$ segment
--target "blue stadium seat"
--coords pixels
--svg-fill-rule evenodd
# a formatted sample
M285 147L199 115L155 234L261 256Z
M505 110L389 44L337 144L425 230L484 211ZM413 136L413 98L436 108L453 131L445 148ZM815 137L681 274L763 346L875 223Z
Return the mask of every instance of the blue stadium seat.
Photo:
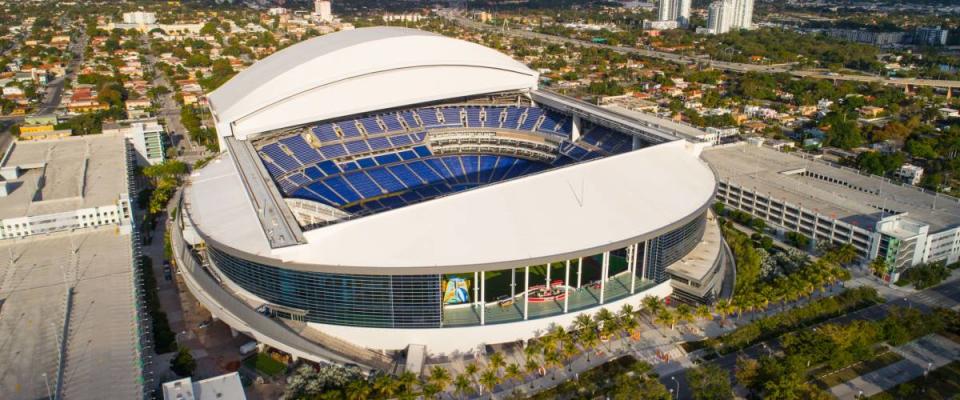
M418 158L418 157L417 153L412 150L405 150L398 153L402 160L409 160Z
M422 185L423 183L406 165L402 164L398 165L387 167L394 175L402 181L404 185L410 188L416 187Z
M498 159L498 156L488 155L480 155L479 158L479 182L484 183L490 182L491 177Z
M381 167L377 167L366 171L373 181L389 193L400 191L407 188L396 178L385 169Z
M512 129L518 129L519 121L520 117L525 109L517 107L511 106L506 108L505 112L506 114L504 122L501 124L501 128Z
M281 139L278 141L285 145L294 155L297 159L301 161L304 165L313 164L322 160L322 156L299 135L296 135Z
M423 122L425 127L433 127L441 125L437 117L437 113L436 109L432 108L425 108L423 109L417 110L417 114Z
M386 127L388 132L400 131L404 129L403 128L398 119L398 116L395 114L385 114L380 116L380 118L383 122Z
M384 193L382 189L363 171L357 171L343 175L347 182L360 193L361 196L365 198L370 198L378 196Z
M358 120L361 124L366 132L372 135L381 134L385 131L379 125L375 116L371 116L369 117L365 117Z
M461 108L457 107L445 107L441 109L444 120L443 125L448 127L453 126L462 126L460 115Z
M385 137L373 137L366 140L370 148L375 151L384 150L390 149L392 146L388 139Z
M452 174L455 181L457 178L464 177L465 175L461 162L459 157L455 156L447 156L442 158L443 162L447 167Z
M304 173L312 180L316 180L321 178L326 175L320 170L320 169L315 166L311 166L304 169Z
M282 151L277 143L271 143L262 147L261 151L274 161L274 163L286 172L296 169L302 166L299 162Z
M357 140L353 141L345 142L345 146L349 154L354 155L359 154L366 153L371 151L370 147L367 145L367 141L363 140Z
M539 118L542 114L542 110L538 108L531 107L526 110L526 116L519 128L521 130L532 130L534 129Z
M419 157L426 157L432 155L428 147L424 146L418 146L413 149Z
M420 125L417 121L415 117L414 118L415 111L401 111L401 117L408 127L412 129L417 129Z
M307 186L312 192L313 192L319 195L326 200L328 204L337 205L342 205L346 203L346 202L342 197L338 195L331 189L327 185L322 182L316 182Z
M335 141L340 139L334 130L332 124L326 123L312 128L312 133L322 142Z
M415 160L406 165L418 176L418 177L429 184L435 183L445 179L441 176L431 167L424 161Z
M439 158L431 158L424 161L435 171L445 179L454 179L454 174L446 164Z
M328 186L342 198L348 203L356 202L361 198L346 181L342 176L333 176L328 178L324 182Z
M339 174L341 171L334 162L328 160L317 164L318 168L327 175L332 175Z
M500 127L500 120L501 116L504 111L504 107L486 107L486 117L483 124L484 127Z
M355 161L363 168L371 168L376 166L377 164L374 160L373 158L362 158Z
M405 134L401 135L395 135L388 138L395 147L405 146L409 145L413 143L410 138L410 137Z
M460 156L462 164L464 168L464 177L467 182L475 183L479 181L478 170L478 161L479 157L475 155L464 155Z
M382 165L389 164L401 161L398 155L394 153L390 153L386 154L379 155L374 157L378 164Z
M327 159L336 159L343 156L347 155L346 149L340 143L337 143L324 146L319 149L321 154Z
M361 137L361 134L354 120L350 120L337 123L337 125L343 133L344 139L357 137Z
M479 107L469 106L465 108L467 120L467 127L482 127L481 118L480 120L481 108Z

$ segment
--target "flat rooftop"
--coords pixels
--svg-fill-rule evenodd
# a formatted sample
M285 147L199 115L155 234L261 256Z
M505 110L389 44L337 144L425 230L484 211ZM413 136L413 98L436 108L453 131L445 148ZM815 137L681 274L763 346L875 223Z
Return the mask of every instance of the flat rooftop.
M715 216L712 212L707 215L708 220L705 226L703 238L697 246L688 254L676 262L666 268L667 272L701 282L706 278L708 273L716 261L720 256L722 239L720 229Z
M957 199L922 191L915 187L898 184L875 176L860 174L854 170L836 167L822 161L807 159L788 153L784 153L768 148L744 144L725 147L706 149L701 156L715 171L720 181L732 183L814 211L822 215L841 220L871 231L882 216L890 216L890 210L896 214L907 213L909 218L929 225L931 233L960 226L960 203ZM803 175L803 171L830 178L842 184Z
M131 248L130 237L117 235L112 227L76 234L61 233L15 241L0 242L0 253L8 256L6 261L0 264L0 336L0 379L0 391L5 399L35 399L47 397L45 373L53 390L56 384L59 338L63 336L65 283L74 287L68 339L66 347L62 397L74 399L137 398L141 392L136 346ZM75 247L78 251L75 258L70 255Z
M17 141L4 157L2 168L20 166L22 173L18 178L10 180L11 192L5 197L0 197L0 219L57 213L115 204L127 185L126 166L126 149L124 139L121 135L108 134L83 136L39 141Z

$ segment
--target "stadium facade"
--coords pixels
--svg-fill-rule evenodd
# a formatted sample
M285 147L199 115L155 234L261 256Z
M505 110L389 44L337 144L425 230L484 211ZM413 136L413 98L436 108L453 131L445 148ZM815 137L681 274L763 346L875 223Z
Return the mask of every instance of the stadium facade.
M668 267L681 261L715 273L722 259L718 240L702 240L714 221L708 210L717 189L714 174L699 157L701 146L679 139L668 130L538 88L539 74L506 56L483 46L415 30L396 28L366 28L327 35L298 44L256 63L208 96L224 152L193 175L183 194L173 233L173 248L190 290L215 316L269 346L307 359L354 362L376 368L386 362L379 352L423 345L432 355L474 351L483 345L524 340L554 324L569 325L577 315L639 304L645 296L668 297L673 291Z

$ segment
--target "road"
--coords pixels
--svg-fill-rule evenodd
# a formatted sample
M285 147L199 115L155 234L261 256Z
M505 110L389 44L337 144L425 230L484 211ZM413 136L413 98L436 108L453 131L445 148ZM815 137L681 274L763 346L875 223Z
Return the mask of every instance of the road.
M876 321L885 317L893 306L905 306L918 309L925 313L929 312L935 307L956 308L960 303L960 282L954 280L929 289L917 292L898 300L893 300L856 311L833 319L827 322L834 323L848 323L855 320L865 320ZM758 358L766 354L776 352L779 347L779 340L775 338L755 345L736 353L728 354L710 362L732 373L735 368L737 358L743 356L754 358ZM691 399L692 397L686 382L686 370L681 370L675 373L662 376L660 381L669 387L675 384L674 378L680 382L679 399Z
M469 28L499 32L511 36L529 39L537 39L552 43L563 44L572 44L585 47L604 48L623 53L631 54L684 64L701 64L728 71L743 73L748 72L777 73L788 73L794 76L816 79L827 79L837 81L849 81L878 83L886 85L907 86L924 86L940 88L960 89L960 81L937 80L927 79L894 79L871 75L838 74L825 71L811 70L793 70L790 65L761 65L729 62L710 59L707 55L690 56L667 52L630 47L609 45L516 29L504 29L470 20L451 10L440 11L441 16Z
M153 55L147 54L145 56L149 67L154 73L154 79L152 83L154 87L164 86L170 89L170 93L164 94L159 101L161 106L157 116L163 119L172 144L177 150L181 160L189 164L206 157L206 148L195 144L190 140L186 129L182 124L180 118L181 109L174 98L173 85L169 82L162 72L156 69L157 60Z

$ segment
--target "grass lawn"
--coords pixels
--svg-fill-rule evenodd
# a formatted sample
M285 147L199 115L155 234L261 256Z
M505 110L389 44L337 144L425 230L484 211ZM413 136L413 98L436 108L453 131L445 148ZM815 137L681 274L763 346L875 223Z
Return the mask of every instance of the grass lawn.
M871 399L888 400L902 399L917 400L929 399L932 400L951 399L955 398L960 391L960 361L955 361L931 372L928 377L919 377L911 381L896 386L886 391L870 397Z
M903 359L900 355L893 352L888 351L865 361L854 366L843 369L835 373L828 375L816 380L816 383L824 390L862 375L894 363Z
M244 360L244 365L264 375L274 377L280 375L286 370L286 366L282 363L272 358L267 354L263 353L259 353Z
M486 302L492 302L501 296L510 294L511 270L488 271L485 274L486 281L485 296ZM602 257L598 255L584 258L583 276L580 281L584 285L600 278ZM546 283L547 265L530 266L530 286L542 285ZM611 254L609 276L613 276L627 269L626 258ZM565 271L565 262L555 262L550 265L551 281L564 279ZM452 274L444 276L444 282L451 277L458 277L470 281L470 296L474 296L473 287L474 273L463 273L461 274ZM516 274L517 294L523 293L524 268L516 268ZM571 262L570 271L570 283L575 286L577 281L577 266L578 260L574 258Z

